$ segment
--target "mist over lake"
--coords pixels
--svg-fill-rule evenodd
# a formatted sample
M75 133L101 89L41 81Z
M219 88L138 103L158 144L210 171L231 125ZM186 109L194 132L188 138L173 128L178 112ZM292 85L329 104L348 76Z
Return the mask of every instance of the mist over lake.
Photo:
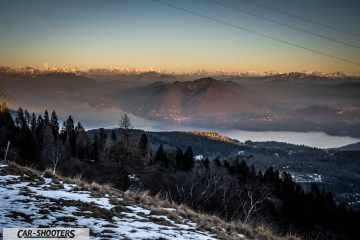
M325 149L330 148L338 148L350 144L360 142L360 138L357 138L345 136L333 136L323 132L306 132L284 131L249 131L233 129L210 128L206 128L191 126L187 126L179 124L172 124L155 121L132 116L133 122L133 127L148 131L162 132L163 131L196 131L215 132L243 142L248 140L257 142L272 141L282 142ZM106 128L118 128L116 121L112 124ZM94 126L93 128L104 127L102 126Z
M357 138L345 136L333 136L323 132L306 132L284 131L248 131L233 129L211 128L207 128L191 126L187 126L182 124L172 123L165 123L160 121L150 120L129 114L134 128L150 131L154 131L158 132L165 131L200 131L215 132L243 142L248 140L253 141L274 141L283 142L320 148L335 148L344 146L350 144L360 142L360 138ZM82 102L70 101L65 104L62 102L53 104L44 108L52 109L52 108L56 109L59 115L59 119L62 121L66 119L68 115L72 115L76 121L80 121L85 125L86 129L105 128L118 128L118 122L124 111L118 108L96 109ZM15 110L19 105L31 111L42 113L45 103L37 104L29 104L23 101L19 102L15 101L10 105Z

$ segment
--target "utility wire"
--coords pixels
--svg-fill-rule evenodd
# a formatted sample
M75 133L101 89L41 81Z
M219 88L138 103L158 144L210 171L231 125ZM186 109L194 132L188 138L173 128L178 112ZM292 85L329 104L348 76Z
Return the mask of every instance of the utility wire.
M214 0L207 0L210 2L226 8L234 10L245 14L259 18L264 20L267 21L293 29L312 35L328 40L339 43L345 45L355 48L360 48L360 46L352 45L354 44L349 43L339 40L329 37L313 32L309 31L305 29L301 28L291 25L269 18L250 12L222 3Z
M308 22L333 30L357 37L360 37L360 34L341 29L336 27L319 22L306 18L293 14L288 12L271 7L248 0L240 0L249 4L255 5L259 7L283 14L283 15L287 15L294 18L301 20L305 22Z
M256 35L282 43L291 46L321 55L341 61L353 64L359 66L360 66L360 63L354 61L339 57L323 52L313 49L309 48L277 38L270 35L265 34L249 29L230 23L224 21L210 16L204 15L200 13L187 9L168 3L158 0L150 0L152 1L162 5L182 11L202 18L228 26L236 29L252 33Z

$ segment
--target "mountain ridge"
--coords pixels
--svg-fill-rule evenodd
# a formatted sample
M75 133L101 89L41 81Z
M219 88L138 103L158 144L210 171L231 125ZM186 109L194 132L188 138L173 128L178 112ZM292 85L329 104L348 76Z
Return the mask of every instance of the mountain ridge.
M155 119L165 119L169 116L175 120L178 118L197 117L224 117L234 115L241 112L262 111L268 110L269 102L263 101L259 93L246 87L232 81L218 80L210 77L197 79L193 81L166 83L158 83L126 90L119 93L117 99L121 102L124 109L134 113ZM132 101L130 97L137 100Z
M147 74L180 76L191 75L195 77L198 76L198 78L202 76L218 76L241 77L260 77L283 76L316 77L339 78L349 77L352 78L359 78L359 75L353 75L337 71L330 73L326 73L318 71L309 70L299 71L282 72L278 71L267 71L263 72L247 71L242 72L226 71L214 71L202 70L183 72L179 72L163 71L150 68L146 69L126 68L89 68L67 67L60 68L52 67L42 69L28 66L22 67L18 67L14 68L6 66L0 66L0 73L15 73L30 74L53 73L63 73L86 74L94 75L101 74L109 75L110 74Z

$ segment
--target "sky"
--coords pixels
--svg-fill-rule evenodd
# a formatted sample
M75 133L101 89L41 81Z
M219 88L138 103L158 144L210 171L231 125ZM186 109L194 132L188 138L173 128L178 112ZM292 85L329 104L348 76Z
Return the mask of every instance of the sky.
M55 0L49 1L29 0L0 0L0 66L16 67L21 66L42 67L119 68L136 68L143 69L152 68L165 71L196 71L200 69L214 71L218 70L236 72L254 71L258 72L271 71L286 72L312 70L331 73L338 71L360 76L360 48L355 46L360 46L360 1L356 0L304 0L300 1L278 0L215 0L233 8L226 8L207 0L161 0L161 1L202 15L203 17L150 0L131 0L81 1ZM260 4L355 34L353 35L308 22L255 5ZM234 9L240 9L247 12L339 41L337 42L245 14ZM354 62L350 63L329 57L287 44L288 43ZM274 40L243 30L243 28L280 40Z

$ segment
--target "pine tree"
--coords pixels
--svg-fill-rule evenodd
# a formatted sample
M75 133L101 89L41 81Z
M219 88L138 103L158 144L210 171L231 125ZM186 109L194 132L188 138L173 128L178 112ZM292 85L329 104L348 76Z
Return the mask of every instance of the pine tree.
M111 140L116 141L117 140L117 136L114 129L113 131L112 129L111 136Z
M47 126L51 125L50 124L50 121L48 112L46 109L43 116L44 121L44 125Z
M219 168L222 166L221 163L221 162L218 156L213 160L216 167Z
M92 146L93 145L92 157L93 159L91 160L98 161L99 161L99 140L100 142L98 134L96 134L95 133L93 142Z
M40 162L43 168L51 167L52 165L53 154L55 150L55 142L51 130L48 125L42 125L44 126L40 128L38 135L38 149L40 156Z
M142 159L142 165L147 165L149 161L150 157L150 145L146 133L142 133L141 137L140 138L138 146L141 159Z
M67 122L63 121L61 129L59 136L59 137L63 142L64 143L65 143L67 138L66 123Z
M30 128L31 124L31 117L28 111L25 109L24 113L25 121L26 119L26 123Z
M85 158L85 152L86 136L85 129L79 121L76 127L75 127L76 145L76 157L79 158Z
M85 131L85 129L81 123L82 122L78 122L75 128L75 132L77 133Z
M59 127L58 118L56 113L55 110L53 110L50 118L50 127L52 132L55 139L57 139L57 138L59 134Z
M6 146L7 142L8 141L12 142L15 135L15 127L13 119L7 107L2 110L0 110L0 146Z
M191 146L189 146L184 154L184 170L189 170L193 167L194 161L194 156Z
M72 156L74 157L76 152L76 138L75 133L74 122L71 116L70 114L65 124L66 136L66 146L68 149L68 153Z
M155 162L160 162L164 164L166 166L164 167L169 167L169 159L168 161L167 155L164 149L162 144L161 143L155 155L155 159L154 157Z
M206 157L204 161L202 161L203 165L205 166L206 170L209 170L209 166L210 162L208 158Z
M226 169L230 172L230 169L231 167L228 161L226 159L223 164L223 167Z
M104 143L107 138L107 135L105 129L104 128L100 128L99 130L99 134L100 138Z
M22 108L20 106L16 114L15 123L17 127L21 130L24 128L25 128L26 122L24 115L24 112Z
M42 116L40 114L37 119L37 128L38 132L43 126L44 128L44 121Z
M34 136L26 121L22 124L21 130L17 137L18 138L17 142L19 150L19 155L22 157L31 161L34 161L36 156L36 146Z
M176 150L175 160L176 164L176 168L180 170L184 170L184 155L182 150L178 147Z
M35 135L37 127L37 124L36 117L35 113L32 113L30 122L30 126L32 134Z

